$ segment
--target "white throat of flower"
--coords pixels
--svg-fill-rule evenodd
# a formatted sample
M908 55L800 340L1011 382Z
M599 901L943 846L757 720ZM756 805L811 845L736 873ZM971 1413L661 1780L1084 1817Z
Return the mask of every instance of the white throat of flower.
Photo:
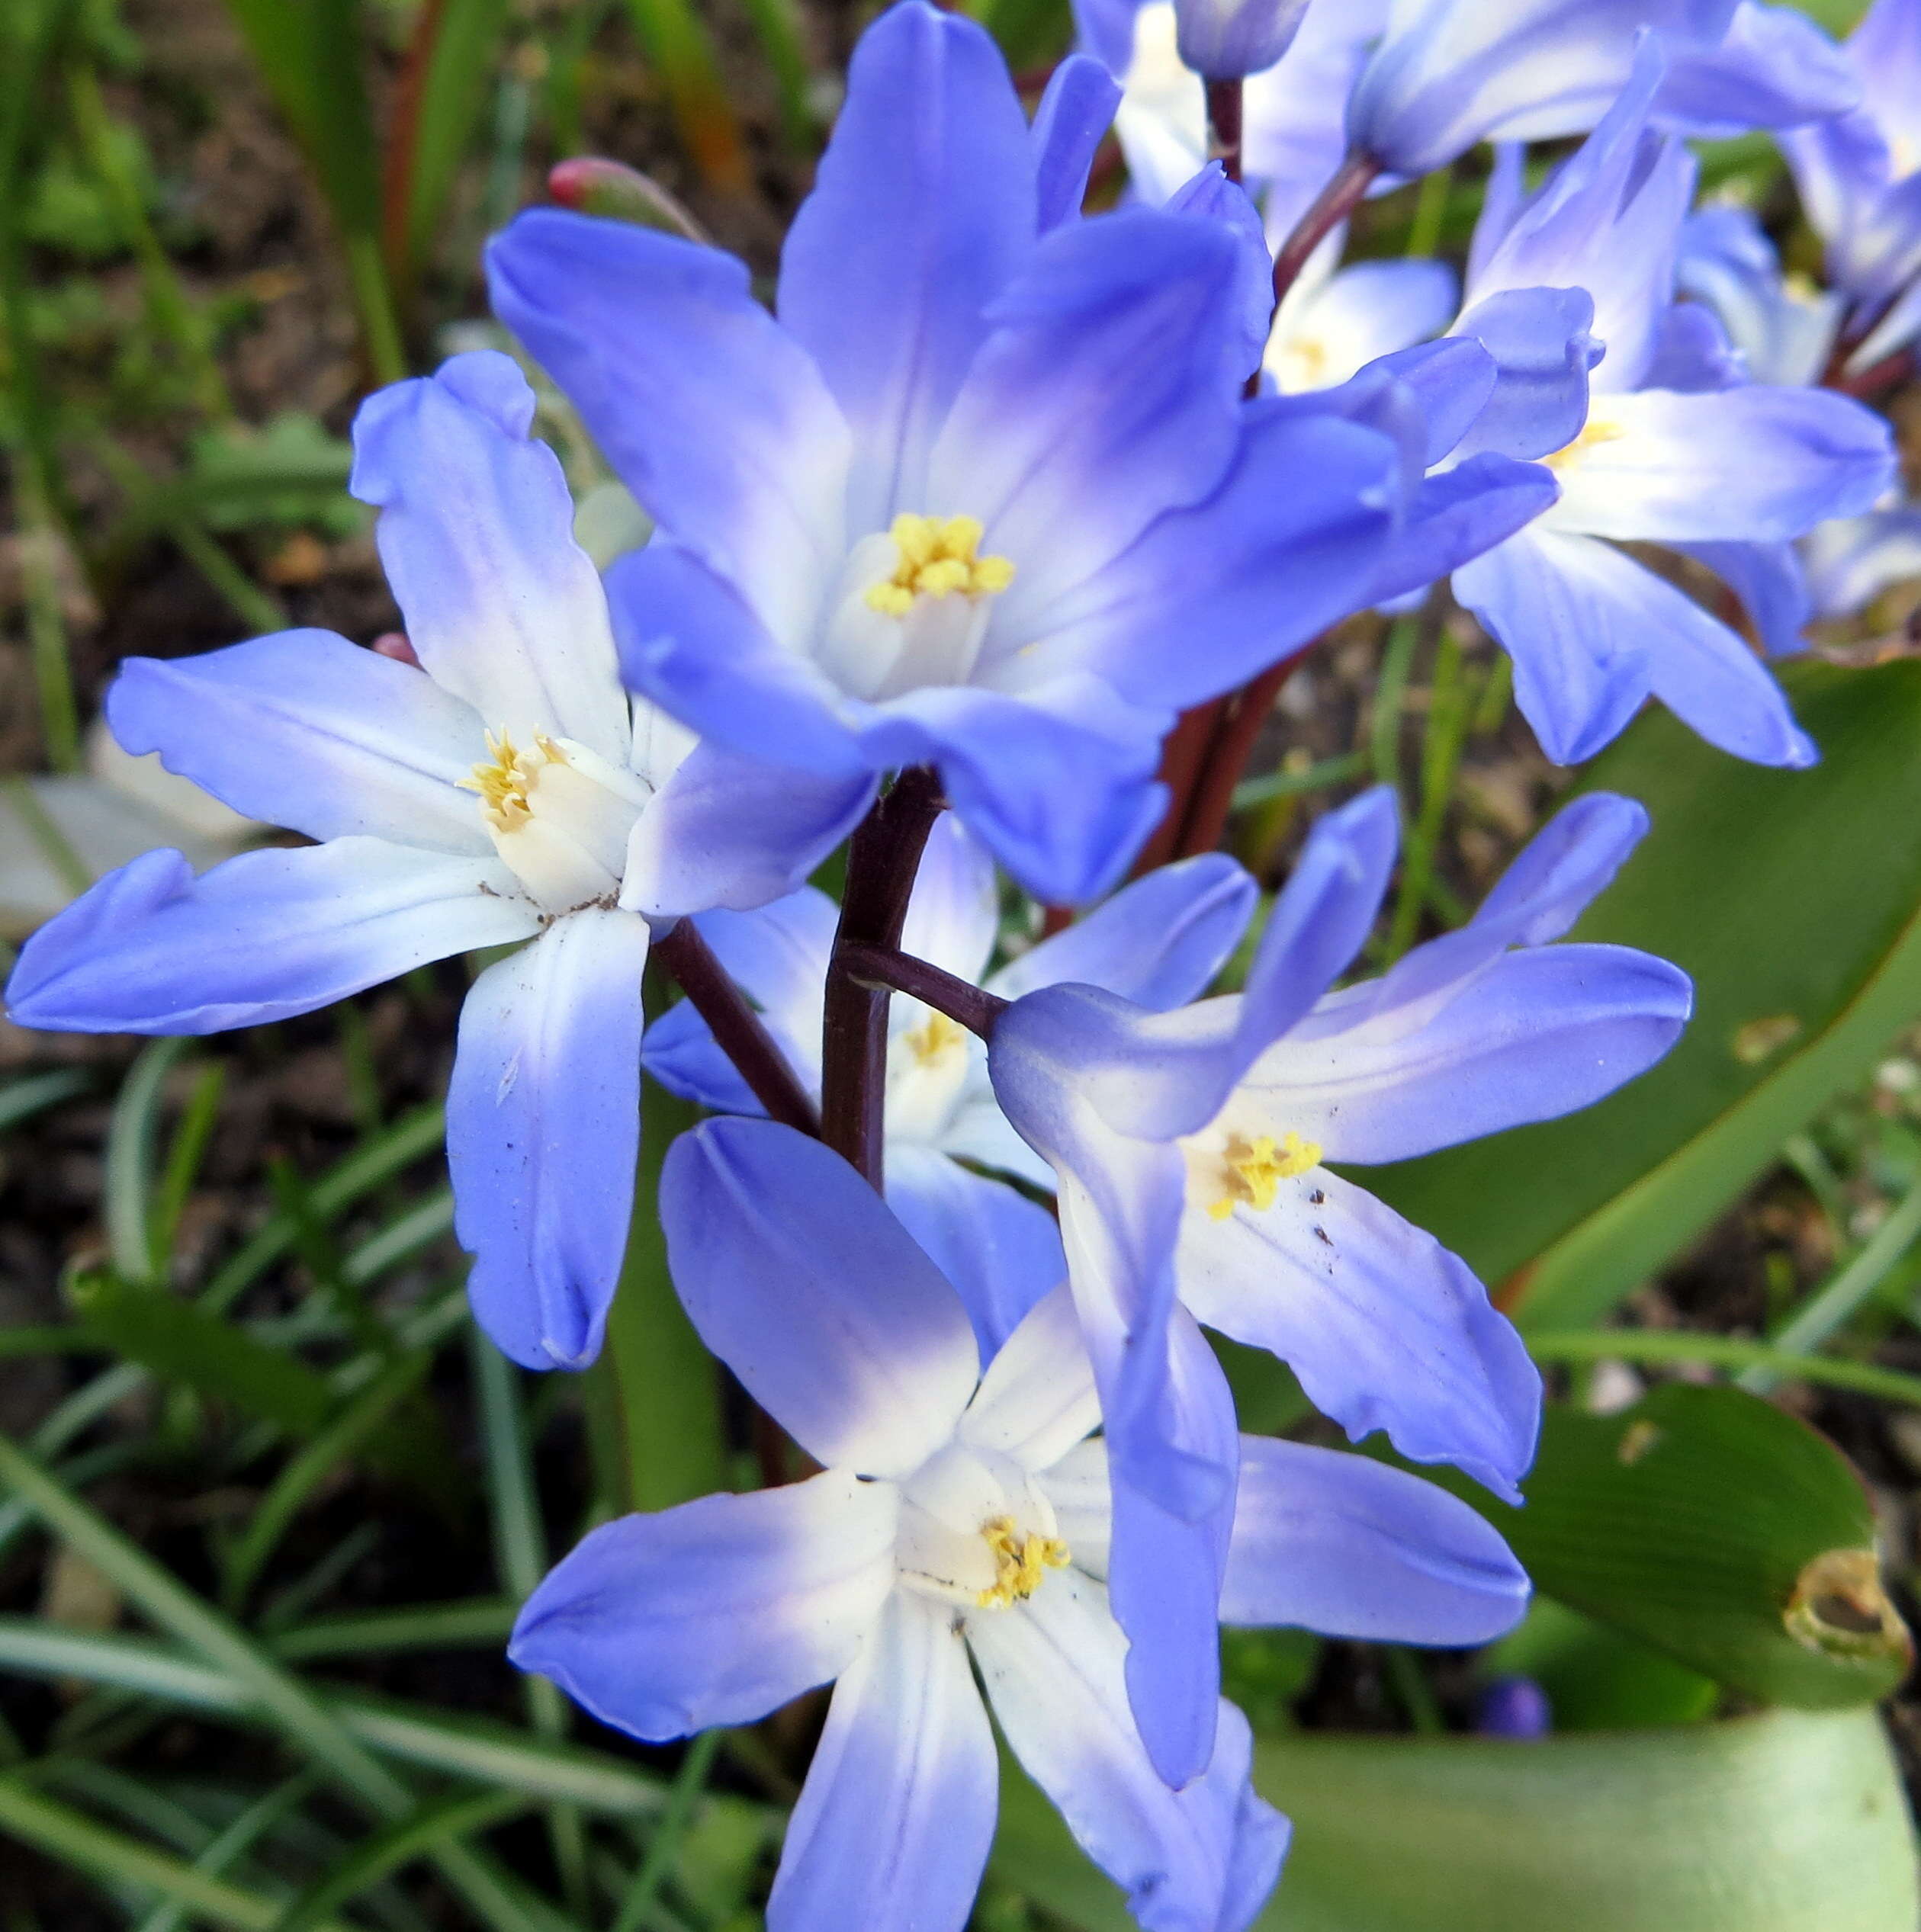
M1033 1478L1007 1456L956 1443L940 1451L904 1483L895 1555L901 1583L917 1592L975 1611L1003 1610L1034 1595L1051 1571L1066 1567L1071 1559L1050 1503Z
M471 777L459 782L479 796L478 810L501 857L543 912L557 915L590 904L615 903L624 875L629 835L652 794L646 783L577 741L536 731L522 749L505 727L485 735L490 759L474 764Z
M822 668L843 690L856 697L876 701L926 685L964 684L971 676L990 621L992 599L1012 582L1015 566L1005 557L979 554L984 530L978 519L962 515L940 518L909 513L896 516L888 531L866 536L853 546L830 606L820 658Z
M934 1145L948 1128L968 1086L969 1072L985 1052L967 1031L949 1017L903 995L893 1000L886 1084L886 1128L889 1137L906 1142Z

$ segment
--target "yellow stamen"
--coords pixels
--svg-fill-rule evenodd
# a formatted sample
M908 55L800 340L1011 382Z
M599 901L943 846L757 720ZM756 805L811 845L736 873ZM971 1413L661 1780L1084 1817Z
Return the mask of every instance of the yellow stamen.
M489 729L484 736L491 759L474 765L471 778L458 781L459 787L479 794L483 816L495 830L503 833L516 830L532 815L528 793L538 773L547 764L568 762L564 749L546 733L535 733L533 749L523 752L516 748L506 728L497 733Z
M1259 1212L1274 1206L1280 1182L1303 1173L1320 1163L1323 1151L1319 1144L1304 1141L1298 1133L1290 1129L1277 1144L1272 1136L1259 1136L1251 1143L1238 1135L1231 1136L1222 1157L1223 1193L1206 1208L1210 1218L1221 1221L1230 1217L1236 1205L1244 1203Z
M865 599L870 608L895 618L905 617L919 595L939 599L957 593L974 599L1005 590L1014 578L1014 564L1004 557L977 554L984 528L978 519L964 515L940 519L905 512L895 516L889 532L898 558L891 576L867 589Z
M995 1556L997 1574L994 1585L978 1593L977 1600L981 1608L1004 1609L1031 1597L1043 1580L1046 1569L1065 1568L1071 1559L1067 1546L1062 1540L1034 1533L1017 1534L1011 1517L991 1517L981 1526L981 1533Z
M905 1034L904 1043L918 1064L930 1064L943 1057L956 1048L965 1047L966 1032L959 1024L943 1014L932 1012L924 1023Z
M1595 446L1622 439L1627 432L1621 425L1602 419L1590 419L1576 438L1560 449L1538 459L1552 470L1559 471L1572 465L1584 451Z

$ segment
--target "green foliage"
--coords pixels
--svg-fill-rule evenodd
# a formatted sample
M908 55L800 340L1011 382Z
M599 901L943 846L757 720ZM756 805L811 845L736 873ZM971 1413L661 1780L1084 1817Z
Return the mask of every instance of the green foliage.
M1695 1722L1711 1716L1723 1699L1716 1681L1550 1598L1537 1596L1522 1625L1486 1653L1482 1667L1488 1675L1518 1674L1534 1680L1549 1698L1556 1731L1650 1728Z
M1803 723L1824 751L1817 770L1791 774L1741 764L1707 746L1666 712L1650 712L1585 774L1582 788L1625 792L1648 805L1654 824L1643 846L1572 936L1642 947L1681 964L1696 980L1697 1014L1679 1045L1650 1074L1583 1113L1367 1174L1365 1184L1457 1250L1493 1283L1527 1269L1514 1308L1524 1327L1569 1326L1602 1316L1644 1276L1682 1249L1774 1160L1784 1141L1870 1066L1892 1033L1921 1009L1921 765L1912 755L1921 730L1921 664L1906 661L1856 670L1806 663L1784 673Z

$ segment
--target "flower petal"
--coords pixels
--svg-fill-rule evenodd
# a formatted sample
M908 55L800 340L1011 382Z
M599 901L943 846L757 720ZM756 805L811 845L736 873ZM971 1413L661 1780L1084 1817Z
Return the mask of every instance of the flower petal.
M1160 868L1128 885L1079 919L1020 955L987 982L990 990L1010 1001L1045 986L1072 982L1094 986L1153 1011L1168 1010L1199 997L1215 978L1244 932L1258 900L1258 888L1248 872L1226 854L1210 853Z
M1084 1850L1129 1893L1129 1908L1148 1932L1242 1932L1271 1890L1287 1848L1287 1823L1255 1795L1248 1780L1252 1743L1245 1719L1231 1704L1222 1704L1216 1751L1204 1776L1181 1792L1170 1791L1145 1757L1126 1704L1122 1636L1101 1585L1070 1570L1050 1577L1028 1602L1004 1613L971 1619L968 1632L998 1721L1016 1757L1056 1805Z
M1100 1425L1097 1395L1071 1291L1063 1278L1035 1302L994 1353L959 1427L960 1439L975 1447L1009 1456L1025 1470L1038 1472L1051 1469Z
M106 714L116 738L132 754L159 753L163 763L246 815L321 839L357 833L440 851L486 855L494 850L474 795L457 788L485 753L483 720L471 707L417 668L374 653L323 630L286 631L183 660L125 659L106 697Z
M830 1470L798 1484L745 1494L715 1494L659 1513L625 1516L593 1530L541 1583L519 1613L509 1652L517 1667L549 1677L600 1721L651 1741L686 1736L715 1725L751 1722L814 1686L833 1680L854 1661L895 1589L898 1494L890 1484L861 1482L849 1471Z
M713 909L750 910L793 892L864 817L875 788L868 775L824 775L742 756L722 746L702 743L679 765L637 821L630 837L622 905L660 918Z
M843 562L848 429L812 360L752 297L746 265L720 251L634 225L550 208L525 211L486 250L494 310L568 395L600 448L649 515L739 592L760 621L783 640L802 637Z
M1257 1626L1287 1625L1356 1640L1460 1648L1492 1642L1523 1615L1531 1593L1527 1578L1498 1532L1473 1509L1433 1484L1360 1455L1274 1439L1246 1436L1221 1616L1223 1622Z
M885 529L897 512L936 512L925 497L928 452L987 332L986 311L1032 253L1036 229L1036 161L1019 101L994 40L975 22L918 4L892 7L863 36L850 67L846 98L809 194L796 215L783 248L778 307L781 323L811 355L854 434L856 455L849 493L849 528L853 535Z
M1066 1263L1058 1226L1048 1211L1004 1183L972 1173L935 1148L891 1140L886 1152L886 1199L906 1229L959 1292L972 1322L984 1359L991 1356L1036 1303L1065 1278Z
M876 1476L904 1476L948 1439L979 1375L978 1352L959 1296L855 1170L820 1142L773 1122L724 1118L708 1121L674 1142L662 1175L660 1207L676 1289L702 1338L800 1444L822 1463Z
M999 901L992 858L952 812L943 812L934 822L916 874L900 941L901 949L972 983L980 980L995 943L999 922Z
M1637 711L1649 691L1648 656L1667 640L1650 638L1638 610L1622 608L1623 570L1647 575L1595 540L1548 531L1535 525L1457 569L1451 582L1454 593L1513 660L1515 698L1548 758L1560 765L1582 762L1617 735Z
M352 493L381 509L375 534L386 572L419 662L436 682L470 703L487 724L525 740L538 730L573 738L618 765L626 764L630 740L628 707L620 688L603 592L592 563L572 538L573 501L553 451L529 437L535 399L511 358L490 350L451 358L435 377L395 384L368 398L355 422Z
M1218 1633L1221 1590L1235 1510L1232 1482L1206 1513L1184 1520L1137 1488L1124 1473L1112 1482L1113 1521L1106 1571L1114 1616L1129 1641L1124 1672L1131 1706L1145 1747L1164 1782L1178 1789L1204 1772L1214 1752L1220 1686ZM1209 1467L1238 1471L1235 1405L1224 1372L1190 1314L1177 1308L1171 1319L1168 1333L1173 1443L1176 1449Z
M448 1101L448 1156L456 1198L456 1235L475 1259L467 1289L477 1320L506 1354L530 1369L583 1369L596 1358L625 1255L638 1144L642 978L650 937L645 920L630 913L589 907L554 920L532 945L487 968L464 1004Z
M835 1689L825 1724L789 1825L766 1919L769 1932L834 1932L911 1921L917 1932L959 1932L968 1921L993 1838L1000 1769L990 1725L969 1665L965 1645L946 1606L898 1590Z
M1275 1204L1263 1212L1239 1206L1225 1220L1190 1212L1184 1218L1177 1268L1183 1301L1200 1320L1238 1341L1270 1350L1292 1367L1311 1401L1356 1440L1382 1427L1402 1454L1417 1462L1451 1462L1507 1500L1519 1500L1515 1486L1531 1462L1539 1420L1541 1381L1513 1327L1491 1307L1484 1288L1460 1259L1352 1183L1319 1167L1281 1183Z
M1715 392L1683 393L1660 390L1604 398L1595 405L1585 433L1606 438L1583 444L1560 468L1561 499L1545 519L1550 528L1627 541L1783 541L1797 537L1825 518L1867 511L1894 479L1894 454L1888 423L1857 402L1829 391L1752 385Z
M1084 54L1073 54L1055 66L1035 113L1031 133L1038 188L1038 229L1042 234L1079 216L1096 150L1112 123L1122 89L1100 61Z
M239 855L196 879L178 852L152 851L102 880L26 942L8 990L11 1015L17 1024L57 1030L200 1035L300 1015L448 955L523 939L536 928L537 918L498 859L436 854L353 836L300 849L273 849Z

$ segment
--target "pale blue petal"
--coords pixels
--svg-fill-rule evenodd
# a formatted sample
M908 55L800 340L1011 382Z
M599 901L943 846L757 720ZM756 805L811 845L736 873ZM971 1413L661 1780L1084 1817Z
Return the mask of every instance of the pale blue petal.
M1475 1510L1432 1484L1365 1457L1283 1440L1246 1436L1222 1611L1223 1622L1259 1626L1292 1626L1348 1639L1447 1647L1480 1645L1504 1635L1524 1614L1531 1592L1527 1577L1497 1531Z
M642 974L649 946L647 922L632 914L590 907L554 920L532 945L488 968L464 1003L448 1100L447 1141L458 1240L475 1258L467 1289L477 1321L506 1355L530 1369L583 1369L597 1357L625 1253L638 1144Z
M1038 189L1037 226L1042 234L1079 216L1094 154L1113 120L1121 97L1121 88L1100 60L1075 53L1055 67L1036 110L1031 130Z
M969 1920L994 1832L1000 1768L991 1728L969 1664L965 1644L946 1605L897 1590L867 1641L839 1681L790 1821L766 1917L769 1932L850 1932L850 1928L912 1928L912 1932L960 1932Z
M1792 544L1784 543L1710 543L1675 545L1715 571L1735 592L1747 611L1764 649L1770 656L1792 656L1807 647L1802 629L1813 614L1813 602L1804 561Z
M991 1357L1035 1305L1066 1276L1066 1262L1058 1224L1049 1212L1006 1183L972 1173L936 1149L889 1141L885 1158L886 1199L903 1225L959 1292L973 1324L983 1359Z
M1069 1570L1049 1578L1029 1602L1001 1614L971 1619L969 1634L1001 1727L1017 1759L1058 1807L1084 1851L1127 1892L1129 1910L1148 1932L1242 1932L1271 1890L1287 1847L1287 1823L1255 1795L1248 1780L1252 1744L1245 1719L1231 1705L1222 1705L1214 1758L1203 1776L1180 1792L1170 1790L1151 1765L1136 1733L1126 1700L1123 1638L1100 1585Z
M553 208L525 211L487 248L489 283L495 310L570 397L596 442L650 516L738 589L760 621L783 638L800 636L843 563L848 430L814 362L752 297L746 265L728 255L647 228Z
M724 1118L706 1122L674 1142L662 1175L660 1209L675 1287L702 1339L804 1449L824 1464L882 1477L907 1475L947 1439L978 1378L978 1351L959 1297L859 1173L821 1142L770 1121Z
M721 908L747 910L794 892L864 817L875 788L871 776L822 775L741 756L721 746L702 743L676 767L636 823L630 838L621 900L622 906L657 918Z
M846 1669L870 1637L895 1587L898 1494L891 1484L861 1482L848 1471L831 1470L800 1483L744 1494L715 1494L659 1513L625 1516L593 1530L541 1582L520 1611L508 1653L518 1667L549 1677L600 1721L651 1742L686 1736L716 1725L750 1723Z
M1098 1398L1070 1288L1063 1279L1033 1304L994 1355L959 1429L960 1439L975 1448L1010 1457L1023 1469L1033 1472L1051 1471L1100 1425ZM1103 1444L1099 1462L1104 1480L1107 1455Z
M1353 1184L1320 1167L1282 1183L1275 1204L1264 1211L1240 1205L1224 1220L1191 1213L1184 1220L1178 1267L1182 1298L1199 1320L1247 1345L1267 1349L1292 1367L1310 1400L1355 1440L1382 1428L1401 1453L1417 1462L1451 1462L1510 1502L1533 1457L1540 1416L1540 1379L1514 1327L1490 1305L1484 1288L1459 1258Z
M1552 509L1559 493L1552 473L1544 466L1483 452L1423 480L1409 502L1406 517L1390 554L1370 585L1370 596L1383 605L1441 579L1501 544Z
M1584 288L1508 288L1479 301L1456 323L1454 335L1479 342L1495 361L1498 377L1489 401L1454 448L1460 456L1485 450L1520 461L1552 454L1575 439L1588 416L1589 372L1602 358L1604 345L1593 335L1594 300Z
M448 955L523 939L536 929L538 918L499 859L430 853L355 836L300 849L263 849L230 859L197 879L178 852L154 850L108 875L27 940L8 989L10 1014L18 1025L56 1030L200 1035L288 1018L314 1009Z
M1820 527L1807 540L1803 554L1815 609L1822 617L1852 616L1890 586L1921 576L1921 509L1906 505Z
M1657 120L1695 138L1725 139L1756 128L1790 127L1832 117L1858 105L1862 85L1848 58L1822 28L1792 7L1759 5L1756 0L1742 0L1725 39L1718 46L1677 50L1654 106Z
M1277 1045L1252 1068L1242 1089L1339 1163L1396 1161L1534 1121L1551 1119L1589 1105L1654 1065L1675 1042L1691 1010L1691 984L1676 967L1630 948L1571 945L1521 951L1489 961L1461 987L1405 1003L1384 1000L1376 1008L1338 996L1312 1038L1305 1029ZM1342 1014L1358 1009L1362 1016L1336 1030Z
M1452 590L1513 659L1515 698L1549 759L1562 765L1582 762L1617 735L1637 711L1649 692L1648 654L1666 642L1649 637L1630 602L1624 609L1618 580L1621 570L1640 570L1597 541L1547 531L1537 525L1499 545L1454 573Z
M352 493L381 510L374 531L384 566L418 660L434 681L471 704L485 724L526 740L537 730L574 738L618 765L627 762L629 709L619 684L603 592L593 565L573 538L573 500L554 452L529 435L535 400L517 366L506 355L489 350L454 357L433 377L395 384L370 396L355 419Z
M999 919L999 900L992 858L953 812L946 811L937 817L922 852L902 928L901 949L972 983L980 980L995 943Z
M1234 1486L1227 1483L1218 1502L1205 1515L1184 1520L1142 1492L1123 1473L1112 1484L1112 1527L1106 1568L1113 1613L1129 1642L1124 1672L1130 1704L1145 1748L1165 1783L1178 1789L1203 1773L1214 1754L1220 1688L1218 1635L1220 1597L1235 1511ZM1238 1470L1235 1403L1222 1369L1190 1314L1177 1308L1169 1325L1171 1443L1176 1450L1210 1467Z
M493 851L474 795L457 788L487 753L483 719L419 669L381 656L324 631L287 631L192 657L169 660L126 659L105 699L108 720L122 747L137 756L158 752L163 763L245 815L323 839L356 833L440 851L484 855Z
M1026 120L994 42L974 22L912 1L891 8L862 37L850 67L846 98L808 197L795 217L783 247L778 306L781 323L811 354L855 435L855 458L847 496L851 534L885 529L895 513L935 511L925 496L929 451L988 332L988 310L1033 252L1037 223L1036 163Z
M987 982L990 990L1010 1001L1045 986L1078 982L1111 992L1150 1010L1166 1011L1198 998L1206 991L1242 936L1258 901L1258 887L1245 868L1225 854L1209 853L1160 868L1129 884L1084 916L1020 955Z

